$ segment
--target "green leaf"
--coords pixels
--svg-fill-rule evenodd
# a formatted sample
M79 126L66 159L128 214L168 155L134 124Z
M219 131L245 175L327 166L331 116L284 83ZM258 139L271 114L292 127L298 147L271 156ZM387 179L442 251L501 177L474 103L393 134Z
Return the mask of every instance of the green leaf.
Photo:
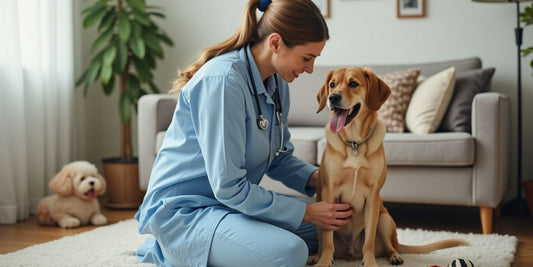
M90 84L94 82L97 78L102 64L101 63L101 58L98 56L94 58L88 71L87 77L86 84Z
M131 38L129 43L131 48L133 52L137 57L141 59L144 58L145 52L145 44L143 40L143 39L133 36L135 37Z
M113 72L112 66L110 65L106 65L104 64L101 69L100 78L104 84L107 84L111 79Z
M99 26L98 27L98 31L102 31L102 30L106 31L110 29L108 28L112 28L113 25L116 20L116 16L115 12L114 7L109 7L106 14L105 15L100 22Z
M159 40L155 34L149 31L145 31L144 33L143 31L142 37L145 42L146 45L150 48L158 53L160 53L162 52L162 48L159 42Z
M131 98L132 99L136 99L136 98L138 94L137 92L140 90L140 84L139 80L135 75L129 74L127 77L127 91L126 91Z
M111 45L107 47L103 55L103 64L106 65L112 65L116 57L117 53L117 47L113 45Z
M128 50L126 44L117 39L116 43L118 60L114 62L118 65L116 65L115 69L117 73L121 73L125 70L128 60Z
M120 13L119 18L119 34L120 40L124 42L128 41L129 38L131 33L131 27L129 19L127 14L125 13Z
M145 54L144 62L152 69L155 69L156 65L156 62L153 55L152 54L151 50L147 50L149 51Z
M140 12L145 12L146 8L146 6L145 1L141 0L127 0L128 4L135 10L139 11Z
M152 23L151 22L147 14L143 13L140 12L134 9L132 10L135 20L137 21L143 25L148 26Z
M132 103L130 98L129 98L127 94L124 93L120 95L119 104L119 115L122 121L124 122L129 120L131 116L131 107Z
M527 48L522 50L521 53L522 51L522 56L525 57L529 55L529 54L533 52L533 47L529 47Z
M104 7L108 6L107 5L105 1L99 1L97 2L91 6L88 7L82 11L82 14L89 14L87 15L97 12Z
M156 35L159 39L165 43L170 46L173 46L173 43L171 39L163 33L156 33Z
M165 15L159 12L150 12L147 14L151 15L156 16L160 18L165 18Z
M106 13L106 8L107 7L103 6L99 8L89 13L88 13L83 22L83 27L86 28L87 28L93 25L102 19Z
M139 79L141 83L145 83L149 81L152 77L152 76L148 67L145 62L139 59L134 57L134 58L133 62Z
M142 26L138 23L135 21L131 21L132 31L133 36L138 38L141 37L143 30Z
M145 9L150 9L163 10L163 8L161 6L149 5L145 7L147 8Z
M109 43L113 36L113 30L112 28L103 33L97 38L93 44L91 51L94 51L98 49L102 46Z
M105 94L106 95L108 96L111 95L115 86L114 81L114 76L112 76L110 80L107 84L103 83L102 82L102 87Z
M79 87L83 82L84 84L88 73L88 69L83 72L83 73L78 79L75 84L75 87Z

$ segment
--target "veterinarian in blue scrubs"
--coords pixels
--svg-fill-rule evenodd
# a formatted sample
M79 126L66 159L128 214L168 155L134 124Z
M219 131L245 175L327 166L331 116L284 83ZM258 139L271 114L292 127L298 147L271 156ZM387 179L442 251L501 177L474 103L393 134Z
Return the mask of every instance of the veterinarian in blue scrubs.
M176 80L174 91L180 94L174 115L154 164L145 198L136 215L140 233L153 235L137 250L140 262L153 263L162 266L304 266L309 254L317 251L316 227L336 229L349 222L352 211L348 204L310 203L298 198L278 194L257 185L265 174L308 196L314 195L318 174L317 167L304 162L293 156L293 149L286 121L290 103L288 84L305 72L312 73L315 58L319 56L329 36L327 26L317 7L309 0L278 0L272 1L250 0L245 9L243 21L239 31L227 41L205 50L199 60L180 73L180 77ZM260 21L256 17L257 8L263 12ZM310 88L309 94L314 94L316 88Z

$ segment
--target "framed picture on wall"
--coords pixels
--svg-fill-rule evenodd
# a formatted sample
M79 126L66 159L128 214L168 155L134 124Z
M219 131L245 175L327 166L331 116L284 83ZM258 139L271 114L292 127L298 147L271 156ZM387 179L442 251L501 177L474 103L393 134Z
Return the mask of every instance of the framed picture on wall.
M330 0L312 0L321 11L321 12L325 19L330 17Z
M397 0L397 17L400 18L416 18L425 17L425 0Z

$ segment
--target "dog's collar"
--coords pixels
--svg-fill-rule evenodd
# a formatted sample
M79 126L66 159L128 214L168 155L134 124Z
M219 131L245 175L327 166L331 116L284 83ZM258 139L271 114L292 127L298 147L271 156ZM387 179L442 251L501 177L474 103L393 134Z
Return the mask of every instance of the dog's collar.
M352 154L353 156L357 156L358 152L358 148L368 140L373 133L377 125L377 121L372 127L368 134L367 135L363 140L359 142L355 141L348 141L344 140L340 134L338 135L345 145L346 145L352 148Z

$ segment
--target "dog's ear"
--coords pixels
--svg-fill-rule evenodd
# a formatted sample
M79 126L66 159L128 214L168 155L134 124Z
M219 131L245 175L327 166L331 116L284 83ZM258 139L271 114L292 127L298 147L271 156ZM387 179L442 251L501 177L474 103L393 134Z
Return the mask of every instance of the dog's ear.
M373 72L369 69L364 69L364 73L368 84L366 104L370 110L375 111L379 110L382 104L387 100L391 93L390 87Z
M54 176L54 178L50 181L49 186L49 188L56 193L61 196L68 196L72 195L73 191L72 178L72 174L67 170L63 170Z
M101 194L105 193L106 189L107 186L106 181L102 175L98 174L95 176L100 180L101 184L101 188L100 189L97 193L99 195L103 195Z
M324 84L322 86L319 90L317 94L317 101L319 105L318 109L316 113L318 113L323 110L326 105L328 96L329 94L329 82L334 72L334 70L331 70L328 74Z

